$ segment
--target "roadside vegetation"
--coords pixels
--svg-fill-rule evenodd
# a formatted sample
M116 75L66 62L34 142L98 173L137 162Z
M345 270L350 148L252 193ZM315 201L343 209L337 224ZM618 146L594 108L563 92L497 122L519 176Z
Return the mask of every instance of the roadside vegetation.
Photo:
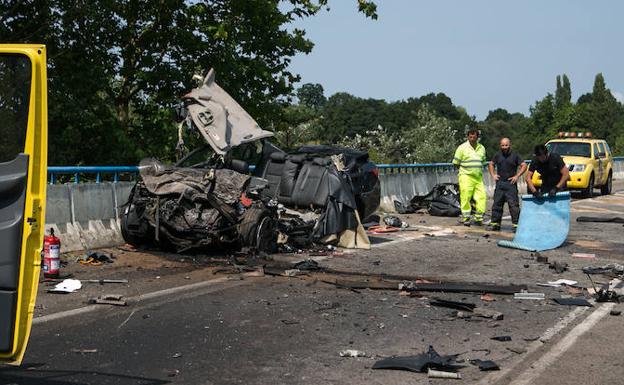
M154 156L166 161L174 160L177 135L175 108L183 94L192 88L192 75L205 73L207 65L216 69L218 82L265 128L275 131L278 144L286 149L313 142L336 143L369 150L376 162L442 162L450 160L453 148L463 139L465 125L479 125L489 156L494 152L500 136L509 136L523 156L528 156L533 143L550 137L559 130L583 129L607 139L616 153L624 154L624 105L614 98L601 75L597 75L593 91L571 101L570 81L565 75L557 78L555 91L532 105L529 116L494 108L482 122L441 92L397 101L358 98L345 92L324 96L322 84L304 84L297 89L301 77L288 69L291 59L298 54L311 52L314 45L303 30L289 27L297 20L312 17L330 7L331 1L288 0L214 0L198 1L168 0L149 2L131 0L79 2L59 0L0 1L0 41L7 43L43 43L47 46L49 69L49 165L103 165L137 164L143 157ZM377 19L375 2L356 0L354 10L371 19Z

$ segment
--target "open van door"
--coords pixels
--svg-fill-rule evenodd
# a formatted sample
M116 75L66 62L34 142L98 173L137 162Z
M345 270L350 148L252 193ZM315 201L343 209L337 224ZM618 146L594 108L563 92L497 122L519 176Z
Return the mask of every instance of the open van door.
M30 332L38 284L44 228L47 168L47 82L45 45L8 45L0 44L0 362L20 364L25 351Z

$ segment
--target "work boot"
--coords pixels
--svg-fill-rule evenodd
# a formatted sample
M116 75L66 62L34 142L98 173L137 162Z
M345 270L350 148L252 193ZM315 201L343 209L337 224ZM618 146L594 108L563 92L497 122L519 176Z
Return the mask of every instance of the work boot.
M501 229L501 227L499 223L492 223L492 222L488 225L487 230L492 231L500 231Z
M483 224L482 220L474 219L471 224L475 226L482 226Z
M515 233L518 227L518 224L514 223L515 224L512 224L513 233L514 231Z
M458 220L458 224L460 224L469 227L470 225L470 218L468 217L462 217Z

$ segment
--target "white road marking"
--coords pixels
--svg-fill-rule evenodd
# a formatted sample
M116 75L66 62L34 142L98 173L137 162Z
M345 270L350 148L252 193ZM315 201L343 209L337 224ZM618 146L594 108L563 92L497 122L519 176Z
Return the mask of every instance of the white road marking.
M548 351L535 362L531 366L531 367L522 373L516 376L516 380L512 381L509 385L529 385L535 383L539 376L564 353L572 347L578 338L584 334L611 311L615 304L613 303L606 303L592 313L582 322L573 329Z
M230 277L222 277L211 280L161 290L149 293L127 298L128 304L136 303L150 299L154 299L176 294L203 289L226 282L232 281ZM32 324L34 325L61 319L93 312L95 311L109 309L109 307L100 305L89 305L83 307L60 312L34 318ZM209 291L204 291L201 293L208 293L214 291L218 291L224 288L220 286L218 286ZM245 281L239 281L241 285Z
M569 313L552 327L546 330L540 338L528 345L525 357L542 347L562 330L588 309L587 307L577 307ZM494 384L499 380L504 377L519 365L525 361L519 357L517 360L510 365L503 368L499 371L495 372L491 372L491 374L483 378L477 385L483 385Z

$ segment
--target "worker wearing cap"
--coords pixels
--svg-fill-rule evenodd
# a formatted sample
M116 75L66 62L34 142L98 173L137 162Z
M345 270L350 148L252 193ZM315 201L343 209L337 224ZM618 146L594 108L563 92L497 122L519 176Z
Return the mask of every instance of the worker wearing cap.
M492 207L492 218L488 229L494 231L500 230L504 204L507 202L514 229L517 227L520 210L518 196L517 182L525 171L527 167L518 154L511 149L511 142L509 138L503 138L500 142L500 151L495 154L488 166L489 171L495 183L494 201Z
M547 147L544 144L535 146L534 151L534 155L525 178L528 192L532 194L537 198L541 198L545 193L550 197L554 197L558 191L564 190L567 186L567 182L569 179L569 171L562 158L558 154L549 152ZM542 181L542 185L539 189L532 183L532 177L535 171L539 172Z
M485 147L478 142L479 134L477 128L470 128L467 134L467 141L463 143L456 149L453 161L453 165L459 168L458 175L458 179L460 190L460 202L461 216L460 223L470 227L471 221L471 200L475 201L475 213L473 218L473 224L477 225L481 225L483 221L483 217L486 207L486 192L483 180L483 168L486 163Z

